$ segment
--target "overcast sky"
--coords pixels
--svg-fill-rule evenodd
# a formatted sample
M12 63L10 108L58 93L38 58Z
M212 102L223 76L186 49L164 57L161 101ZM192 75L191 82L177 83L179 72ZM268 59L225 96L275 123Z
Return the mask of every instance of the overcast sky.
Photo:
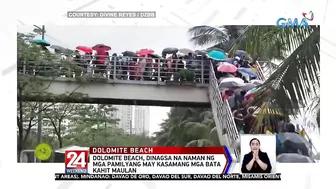
M161 54L162 50L167 47L171 47L195 49L196 47L189 42L189 37L187 32L188 28L179 26L175 27L149 26L98 26L68 26L46 25L45 27L47 32L45 39L54 45L62 46L71 49L75 49L75 47L80 45L89 46L93 46L99 43L103 43L112 47L111 53L120 53L126 50L135 51L144 48L152 48L156 53ZM167 117L168 107L150 107L150 132L152 133L159 130L159 124ZM34 28L33 26L29 27L27 26L18 26L18 31L26 33L31 32Z

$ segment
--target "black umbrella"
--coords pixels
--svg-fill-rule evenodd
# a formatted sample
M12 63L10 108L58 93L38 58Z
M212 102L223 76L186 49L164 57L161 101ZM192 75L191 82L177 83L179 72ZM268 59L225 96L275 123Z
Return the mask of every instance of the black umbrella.
M309 156L309 149L311 149L311 145L308 140L307 140L303 137L297 133L287 132L283 133L281 133L277 134L277 138L279 142L281 147L278 149L276 150L278 151L277 154L286 153L300 153L304 155Z
M207 54L205 51L197 50L195 52L196 55L201 56L206 56Z
M137 57L137 54L135 52L129 51L124 51L126 52L122 52L123 56L133 57Z
M236 50L234 54L234 56L245 57L247 54L247 52L242 50Z
M55 50L55 52L57 52L67 54L72 54L73 52L73 50L69 49L56 45L53 45L49 47Z
M278 155L276 158L277 162L284 163L315 163L315 161L311 158L310 157L295 153L285 153Z
M177 48L165 48L164 50L163 48L162 54L171 54L176 53L180 50Z
M162 57L156 54L150 54L149 56L153 58L159 59L162 58Z

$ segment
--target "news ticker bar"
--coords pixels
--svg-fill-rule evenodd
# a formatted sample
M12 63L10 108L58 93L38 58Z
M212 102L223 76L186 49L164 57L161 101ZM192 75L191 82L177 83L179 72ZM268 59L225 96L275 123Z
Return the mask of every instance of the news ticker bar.
M281 173L271 174L73 174L55 173L55 180L281 180Z
M68 11L67 13L67 17L70 18L156 18L156 11Z

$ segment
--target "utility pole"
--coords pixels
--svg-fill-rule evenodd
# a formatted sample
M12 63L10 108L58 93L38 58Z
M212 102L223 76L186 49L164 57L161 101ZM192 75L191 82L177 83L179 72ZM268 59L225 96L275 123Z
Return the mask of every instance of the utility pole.
M43 143L42 142L42 126L43 128L42 119L43 121L42 112L43 109L42 106L43 103L42 102L38 102L38 120L37 137L37 144ZM42 40L46 39L45 38L45 36L46 30L45 32L45 27L46 26L42 25L42 28L36 25L33 26L35 27L34 31L36 31L36 32L41 34Z

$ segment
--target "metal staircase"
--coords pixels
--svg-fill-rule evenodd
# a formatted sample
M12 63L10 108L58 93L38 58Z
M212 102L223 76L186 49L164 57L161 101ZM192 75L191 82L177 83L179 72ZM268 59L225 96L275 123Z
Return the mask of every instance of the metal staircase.
M210 66L211 67L210 71L209 82L209 96L211 104L213 114L216 125L218 136L221 144L230 147L239 137L239 133L234 122L234 118L227 100L223 101L221 95L218 84L218 81L215 74L212 62ZM258 79L263 80L265 79L265 77L260 66L258 62L257 63L258 75ZM237 160L239 160L240 152L234 148L233 151Z
M210 67L209 86L209 96L211 104L213 115L216 125L218 135L221 145L224 145L229 147L235 141L239 138L239 134L234 122L234 119L231 110L227 101L223 101L219 90L218 81L215 75L214 70L212 63L211 63ZM238 150L234 149L234 153L238 161L239 157L239 153L240 154Z

